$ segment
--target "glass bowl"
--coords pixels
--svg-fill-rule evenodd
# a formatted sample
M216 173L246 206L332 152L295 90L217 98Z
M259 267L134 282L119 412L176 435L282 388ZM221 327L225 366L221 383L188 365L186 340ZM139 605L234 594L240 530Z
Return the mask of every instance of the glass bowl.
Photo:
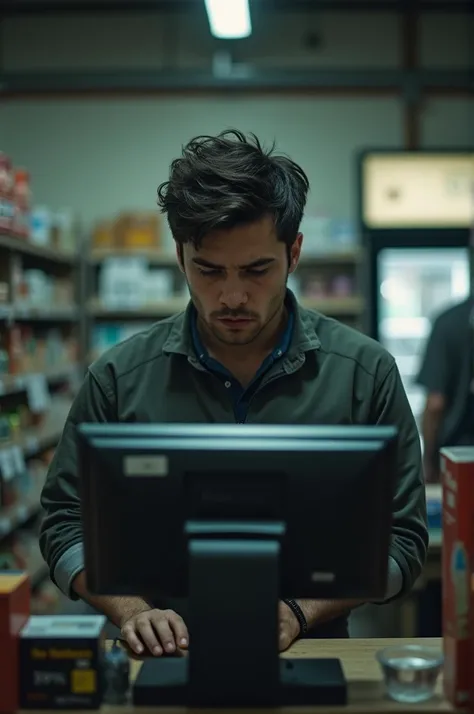
M395 645L384 649L377 652L376 657L382 669L387 693L389 697L399 702L408 703L416 703L426 701L434 695L438 677L443 665L443 656L441 652L434 648L417 645Z

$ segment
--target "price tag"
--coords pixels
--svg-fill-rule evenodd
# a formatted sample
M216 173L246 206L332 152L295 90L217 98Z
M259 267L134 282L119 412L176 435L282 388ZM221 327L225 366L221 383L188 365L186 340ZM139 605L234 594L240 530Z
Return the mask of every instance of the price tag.
M45 412L50 408L51 399L46 378L44 374L33 374L28 376L26 385L27 393L28 405L31 411L36 414Z
M20 475L24 474L26 469L24 457L22 450L19 446L14 446L11 450L12 460L14 465L15 473L16 475Z
M0 452L0 469L3 480L7 482L13 479L16 475L14 461L12 457L11 449L3 449Z

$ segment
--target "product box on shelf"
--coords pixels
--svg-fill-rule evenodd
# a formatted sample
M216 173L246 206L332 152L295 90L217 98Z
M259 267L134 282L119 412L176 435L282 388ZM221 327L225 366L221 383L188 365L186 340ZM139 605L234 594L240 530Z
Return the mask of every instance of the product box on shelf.
M95 224L92 234L91 245L91 250L98 250L111 249L114 247L113 226L113 220L101 220Z
M28 171L23 168L17 168L14 172L14 184L13 188L14 206L14 210L12 230L15 235L22 238L28 238L30 231L30 203L31 199L30 190L30 176Z
M11 231L13 223L14 206L13 205L13 172L10 158L4 153L0 151L0 233L4 232L7 233Z
M9 714L15 712L19 707L19 645L20 631L27 621L30 614L30 584L28 576L23 572L0 571L0 714Z
M105 629L106 618L99 615L55 616L31 616L21 633L20 646L20 704L22 709L95 709L101 707L103 692L103 663L105 652Z
M153 250L161 247L160 217L157 213L143 212L128 212L120 214L114 225L114 241L115 247L128 250L141 249Z
M474 559L474 447L453 447L441 449L441 466L443 497L442 511L443 515L442 579L443 593L443 640L445 661L444 668L444 681L445 695L449 702L457 707L465 708L473 701L474 689L474 652L473 648L474 632L474 598L471 592L471 575Z

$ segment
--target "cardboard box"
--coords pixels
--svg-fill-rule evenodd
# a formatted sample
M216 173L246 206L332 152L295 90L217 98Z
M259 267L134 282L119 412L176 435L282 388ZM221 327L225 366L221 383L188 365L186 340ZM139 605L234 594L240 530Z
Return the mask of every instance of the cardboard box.
M93 230L91 246L93 250L110 249L114 247L113 222L103 220L96 224Z
M19 638L21 629L28 619L30 612L30 584L28 576L21 572L15 573L11 571L0 572L0 714L10 714L19 708Z
M474 447L454 447L441 449L441 469L443 492L443 537L442 560L443 610L443 641L445 661L444 668L444 683L445 695L449 702L457 707L466 708L470 704L474 679L472 672L474 661L472 646L472 639L474 635L473 618L473 604L471 593L471 565L474 561Z
M28 619L30 614L30 605L31 589L28 575L20 571L16 572L10 571L0 571L0 638L18 635L21 629Z
M99 615L82 615L74 616L32 616L21 632L20 645L20 704L22 709L96 709L101 706L103 694L103 683L102 678L105 648L105 629L106 618Z
M160 218L157 213L141 212L129 212L120 214L113 226L113 239L114 247L126 250L158 250L161 246L161 229Z

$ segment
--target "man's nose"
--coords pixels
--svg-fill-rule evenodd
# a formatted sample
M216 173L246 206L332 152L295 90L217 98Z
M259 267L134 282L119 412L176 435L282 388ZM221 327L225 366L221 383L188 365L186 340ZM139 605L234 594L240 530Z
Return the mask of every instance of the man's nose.
M247 303L248 299L247 293L242 285L237 281L230 280L224 287L222 290L220 299L221 303L231 309L235 309Z

